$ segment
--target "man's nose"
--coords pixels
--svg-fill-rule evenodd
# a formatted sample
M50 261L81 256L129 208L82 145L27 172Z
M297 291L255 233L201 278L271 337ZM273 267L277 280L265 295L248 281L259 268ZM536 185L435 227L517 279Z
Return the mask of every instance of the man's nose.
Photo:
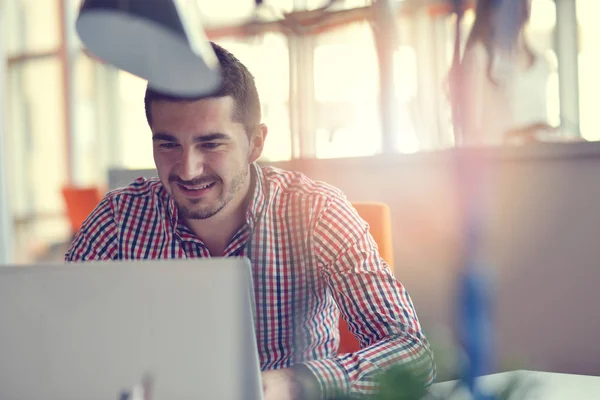
M204 161L203 156L199 152L194 149L188 149L184 150L180 164L179 176L183 180L189 181L203 174L203 165Z

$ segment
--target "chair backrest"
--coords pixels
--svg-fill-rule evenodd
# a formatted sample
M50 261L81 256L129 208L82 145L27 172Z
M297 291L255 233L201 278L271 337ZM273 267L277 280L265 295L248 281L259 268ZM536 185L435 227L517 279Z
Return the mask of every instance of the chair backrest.
M382 257L388 264L393 272L393 250L391 228L390 208L385 204L376 202L353 202L352 204L362 219L368 223L370 232L378 246L379 252ZM340 318L339 326L340 336L340 345L338 351L340 354L356 352L360 349L360 345L355 336L351 333L345 320Z
M82 187L66 186L62 188L62 193L66 206L66 210L73 234L75 234L81 227L85 220L100 202L102 198L101 190L97 187Z

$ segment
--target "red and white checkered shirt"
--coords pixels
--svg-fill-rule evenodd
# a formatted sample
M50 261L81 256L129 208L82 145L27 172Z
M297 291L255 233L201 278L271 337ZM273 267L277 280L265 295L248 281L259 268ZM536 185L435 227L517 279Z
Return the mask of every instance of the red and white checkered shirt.
M403 286L394 278L389 267L381 257L365 223L339 190L321 182L312 181L302 174L253 164L254 195L246 215L246 222L232 238L226 248L224 256L247 256L252 264L256 305L256 331L261 368L265 370L289 367L302 362L317 376L325 397L335 390L357 393L370 393L375 388L374 375L392 364L424 360L429 382L433 381L435 369L429 345L422 331L410 298ZM127 187L110 192L84 223L66 255L68 261L211 257L201 239L179 220L177 207L158 179L140 178ZM337 354L339 342L338 320L340 311L361 344L362 350L349 354Z

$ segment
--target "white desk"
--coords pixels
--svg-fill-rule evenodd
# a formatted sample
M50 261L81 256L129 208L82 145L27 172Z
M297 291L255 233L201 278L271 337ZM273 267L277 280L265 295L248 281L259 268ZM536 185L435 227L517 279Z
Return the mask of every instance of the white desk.
M533 384L526 397L516 394L514 398L521 400L600 400L600 377L545 372L525 371L512 371L480 377L478 382L484 392L493 391L505 387L511 378L516 377L523 378L523 382ZM470 395L463 389L457 390L452 397L448 397L457 381L435 383L431 388L432 399L441 398L455 400L470 400Z

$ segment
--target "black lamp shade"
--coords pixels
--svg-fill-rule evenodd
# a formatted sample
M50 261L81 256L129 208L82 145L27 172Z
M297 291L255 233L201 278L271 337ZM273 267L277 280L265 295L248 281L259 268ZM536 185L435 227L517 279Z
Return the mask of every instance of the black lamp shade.
M209 95L220 88L221 78L218 61L205 35L199 19L190 13L184 14L175 0L84 0L76 24L77 32L88 50L104 61L147 80L152 88L168 94L191 97Z

